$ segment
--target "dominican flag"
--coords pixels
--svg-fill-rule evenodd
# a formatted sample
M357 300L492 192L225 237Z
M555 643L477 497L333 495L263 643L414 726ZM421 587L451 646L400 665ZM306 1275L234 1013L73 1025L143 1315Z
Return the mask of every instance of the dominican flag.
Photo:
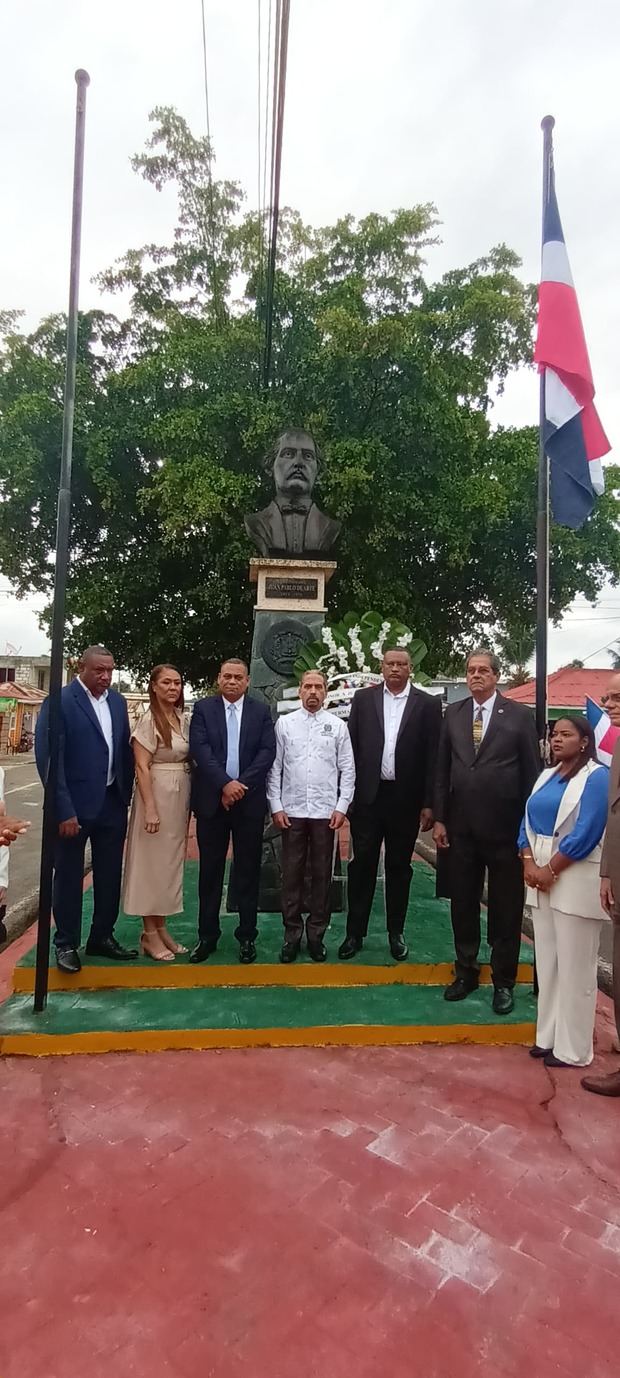
M620 728L612 725L607 713L591 699L586 698L586 716L588 721L594 729L598 760L605 765L610 767L615 746L620 736Z
M542 268L538 305L538 327L534 358L545 379L545 447L550 463L551 507L556 523L575 529L581 526L593 509L595 498L605 490L601 457L611 449L593 403L595 391L581 317L568 259L556 198L553 161L551 156L548 197L544 214Z

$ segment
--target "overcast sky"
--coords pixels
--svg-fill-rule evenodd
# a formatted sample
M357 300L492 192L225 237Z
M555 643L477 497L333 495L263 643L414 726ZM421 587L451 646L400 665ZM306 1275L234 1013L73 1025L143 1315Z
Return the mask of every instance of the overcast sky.
M620 3L612 0L436 0L292 0L281 198L315 223L329 223L347 211L359 215L433 200L442 219L442 245L430 253L429 270L432 276L476 258L502 240L521 254L525 279L537 279L540 251L541 117L555 115L556 178L560 210L587 335L601 416L613 447L620 441L618 244L620 240L620 100ZM200 0L108 0L105 6L74 0L23 0L3 7L0 36L3 213L0 219L0 308L23 308L30 328L46 313L66 310L76 67L89 70L81 307L101 301L91 278L128 248L167 237L175 215L171 194L158 195L131 172L129 156L143 146L153 105L174 104L200 133L205 126ZM256 204L258 0L205 0L211 124L219 175L238 179ZM608 590L595 611L582 604L550 638L551 667L591 654L620 635L620 590ZM0 655L7 640L29 652L46 649L32 604L19 603L0 591ZM536 375L527 371L510 382L495 414L505 424L533 422L538 412ZM261 0L265 30L270 0ZM589 662L606 664L604 653Z

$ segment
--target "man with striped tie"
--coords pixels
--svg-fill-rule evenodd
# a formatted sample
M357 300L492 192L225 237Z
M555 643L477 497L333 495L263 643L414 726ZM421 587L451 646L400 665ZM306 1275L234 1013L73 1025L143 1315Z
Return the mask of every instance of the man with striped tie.
M452 923L456 948L455 978L445 991L447 1001L461 1000L477 988L479 979L480 906L486 870L488 874L488 933L494 989L493 1008L498 1015L511 1013L518 962L524 897L522 868L516 842L525 804L541 766L534 716L530 709L503 697L497 690L500 666L496 656L484 648L470 653L465 671L471 696L447 707L439 747L435 804L434 839L438 849L448 855Z

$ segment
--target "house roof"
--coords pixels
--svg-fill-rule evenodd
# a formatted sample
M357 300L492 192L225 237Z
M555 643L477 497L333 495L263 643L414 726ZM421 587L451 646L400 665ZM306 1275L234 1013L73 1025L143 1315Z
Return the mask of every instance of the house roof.
M18 681L5 681L0 684L0 699L14 699L18 702L34 706L41 704L48 695L44 692L39 690L29 685L26 685Z
M559 669L548 677L548 701L549 709L559 708L580 710L585 708L586 698L590 698L599 703L603 691L613 671L609 668L591 669L568 666ZM532 678L523 685L503 691L506 697L529 706L535 707L536 681Z

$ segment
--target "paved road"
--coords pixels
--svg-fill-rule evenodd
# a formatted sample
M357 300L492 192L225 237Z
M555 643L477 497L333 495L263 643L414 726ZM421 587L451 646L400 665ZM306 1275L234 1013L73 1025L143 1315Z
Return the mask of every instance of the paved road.
M20 900L38 885L42 820L42 789L32 755L0 758L0 762L5 772L5 800L8 814L31 821L29 833L13 845L11 852L8 904L12 905Z

